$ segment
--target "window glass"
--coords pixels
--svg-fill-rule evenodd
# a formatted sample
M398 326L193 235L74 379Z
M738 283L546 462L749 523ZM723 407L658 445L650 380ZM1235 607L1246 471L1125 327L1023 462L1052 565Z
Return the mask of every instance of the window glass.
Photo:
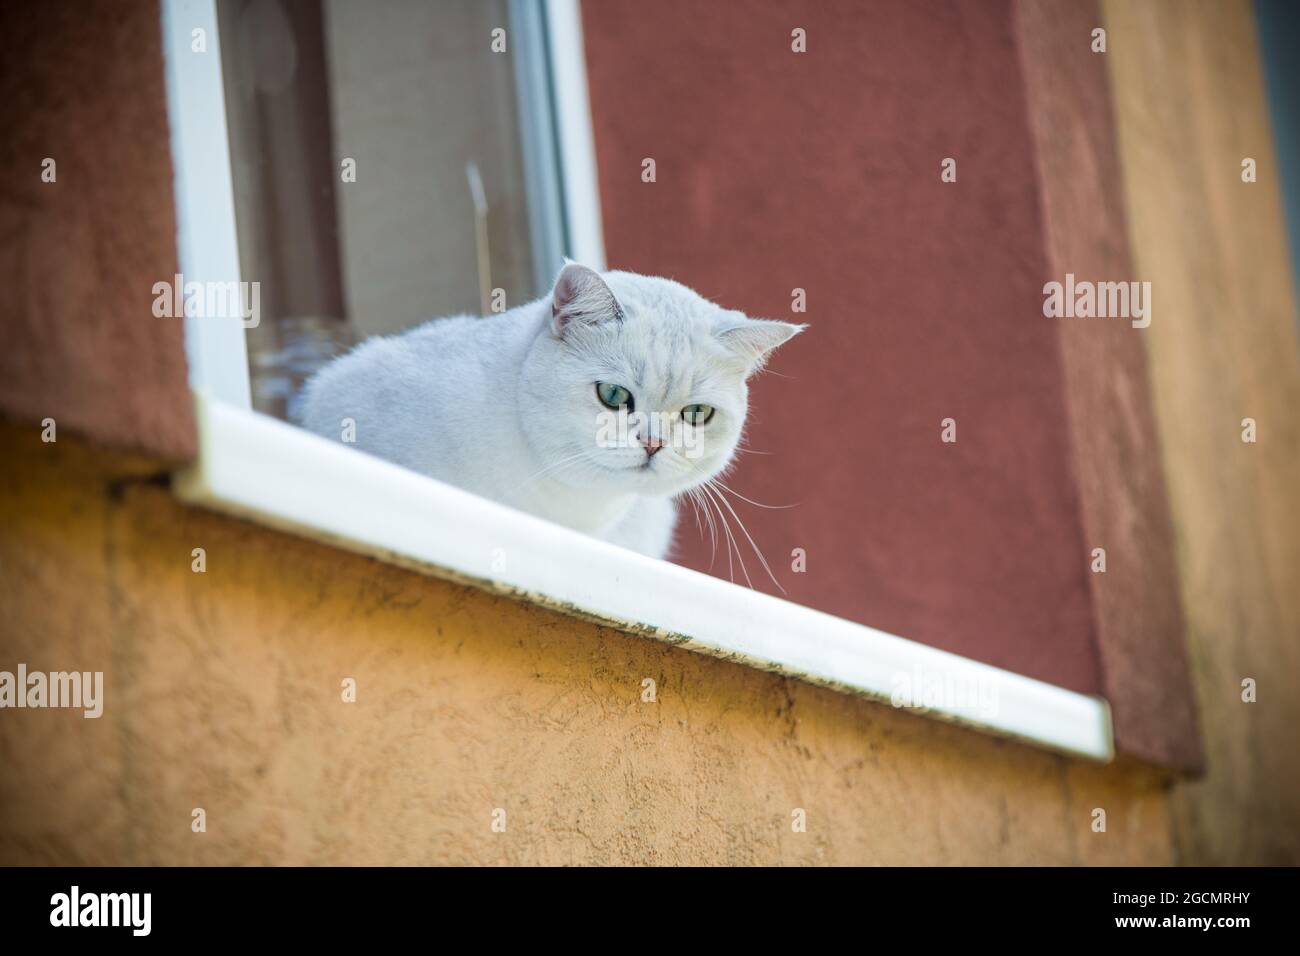
M510 5L503 0L400 0L379 4L331 0L227 0L218 4L242 278L259 283L261 323L247 334L254 408L281 418L293 418L299 386L324 362L366 336L396 332L440 315L488 312L492 289L501 289L508 307L538 296L560 249L541 245L548 224L541 222L527 189L559 188L527 175L546 139L529 131L546 118L522 114L518 71L528 65L526 39L511 29L512 56L492 51L493 31L510 29Z

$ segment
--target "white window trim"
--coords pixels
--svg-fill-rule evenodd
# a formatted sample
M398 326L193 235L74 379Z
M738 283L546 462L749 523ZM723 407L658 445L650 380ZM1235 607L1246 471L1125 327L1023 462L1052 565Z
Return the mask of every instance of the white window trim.
M214 0L165 0L163 7L163 42L166 62L167 100L175 181L179 260L183 282L240 282L240 269L220 49ZM252 406L244 323L238 317L185 317L185 339L191 386L204 394L246 409ZM202 53L192 50L195 30L202 30L206 48Z
M242 328L237 321L212 331L209 319L186 324L199 437L198 461L174 475L174 491L184 501L326 542L453 581L466 583L711 655L879 700L891 701L902 679L980 689L988 709L947 701L917 712L1071 754L1106 762L1114 753L1108 702L1017 674L623 549L530 516L251 411L247 397L247 364ZM166 0L164 11L182 268L186 274L220 280L239 275L223 109L200 123L185 123L187 109L217 109L221 84L213 0ZM557 90L566 106L558 124L564 173L565 212L573 256L597 267L604 265L577 0L550 0L547 19ZM198 25L209 29L209 62L177 67L190 52L190 31ZM242 359L243 389L231 376Z
M545 0L546 20L553 88L555 92L556 125L559 142L565 213L571 258L598 271L605 271L606 263L600 200L579 0Z

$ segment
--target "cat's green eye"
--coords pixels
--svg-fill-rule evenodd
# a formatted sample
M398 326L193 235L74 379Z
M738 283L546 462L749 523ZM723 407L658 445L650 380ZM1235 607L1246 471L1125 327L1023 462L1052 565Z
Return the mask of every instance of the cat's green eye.
M682 416L683 420L692 425L701 425L705 424L713 417L715 409L709 405L696 403L686 406L682 411Z
M608 383L596 383L596 392L599 401L609 409L617 410L625 405L630 413L633 409L633 398L630 392L622 386Z

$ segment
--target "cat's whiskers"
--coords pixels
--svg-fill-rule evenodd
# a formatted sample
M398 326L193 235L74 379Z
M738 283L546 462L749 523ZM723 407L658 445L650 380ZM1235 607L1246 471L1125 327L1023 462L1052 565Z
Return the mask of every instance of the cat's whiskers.
M716 560L716 554L718 537L713 516L715 511L725 535L722 542L727 545L728 573L729 579L734 583L734 574L733 549L734 541L724 514L713 499L713 495L707 486L710 479L706 479L691 490L693 494L698 494L700 500L705 507L705 514L708 519L712 536L712 551L709 569L711 571ZM690 463L692 467L699 468L694 463ZM737 544L734 549L739 552Z
M707 478L693 489L704 493L706 501L711 502L722 522L728 543L729 574L734 582L734 569L731 552L733 546L747 582L752 587L738 542L731 531L729 522L723 508L733 517L774 585L785 595L785 590L775 576L766 558L740 517L726 497L727 492L749 503L761 507L775 509L794 507L794 505L778 506L764 505L736 492L720 480L730 469L730 464L715 476ZM692 462L693 467L700 467Z
M752 581L748 574L741 550L732 533L725 515L717 503L720 494L707 481L699 486L709 498L713 500L723 527L728 543L729 577L734 584L734 566L732 562L732 550L739 563L748 586L753 589Z
M712 514L712 509L708 506L707 499L702 492L699 495L700 499L704 504L704 512L708 523L711 540L711 552L710 571L716 561L716 554L718 543L717 525Z
M733 490L715 477L716 478L710 480L717 486L738 498L754 506L770 510L784 510L797 507L797 503L784 505L769 505L758 502L747 497Z
M716 526L711 511L698 488L687 489L687 496L691 502L695 514L697 518L697 526L702 538L704 529L706 525L710 535L711 547L711 558L709 567L711 571L716 560L717 540Z
M529 484L558 471L563 468L571 465L578 460L586 457L588 453L584 450L548 464L523 481L523 485Z
M705 484L714 487L719 499L735 519L740 529L749 542L764 569L775 586L784 594L785 590L776 578L769 565L763 553L747 530L743 522L723 493L724 486L715 479L711 479Z

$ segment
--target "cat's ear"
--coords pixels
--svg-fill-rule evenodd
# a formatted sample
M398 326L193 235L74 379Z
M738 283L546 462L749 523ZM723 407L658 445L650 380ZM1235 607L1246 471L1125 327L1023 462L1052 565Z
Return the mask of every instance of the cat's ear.
M621 321L623 313L615 296L598 273L593 270L574 262L567 262L557 279L551 295L551 328L556 337L563 337L566 331L575 324L591 326L611 321Z
M749 374L753 374L763 366L772 351L806 328L806 325L790 323L782 321L752 319L738 312L730 312L719 324L715 333L720 341L746 362Z

